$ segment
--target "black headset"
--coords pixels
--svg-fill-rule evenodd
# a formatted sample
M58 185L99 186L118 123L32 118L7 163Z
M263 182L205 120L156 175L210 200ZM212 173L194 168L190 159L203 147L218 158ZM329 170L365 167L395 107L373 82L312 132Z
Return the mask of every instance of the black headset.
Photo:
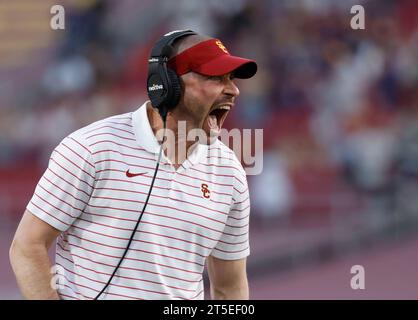
M187 35L197 34L190 30L180 30L168 33L161 38L155 45L151 52L151 55L148 61L149 65L147 83L147 91L153 107L157 108L163 120L164 128L163 136L165 136L166 122L166 118L168 111L177 105L181 96L181 87L179 78L175 71L167 67L167 63L171 53L172 49L171 45L175 40ZM109 285L123 261L129 249L139 225L146 207L148 203L158 170L161 158L163 147L162 142L156 166L150 186L149 191L140 215L128 241L126 248L112 274L103 288L93 300L97 300L104 292Z
M152 50L148 62L149 66L148 70L147 85L147 92L153 107L157 108L164 122L165 121L168 111L174 108L179 102L181 95L181 86L179 78L175 71L167 67L167 63L172 51L172 45L174 41L184 36L197 34L191 30L177 30L168 33L161 38L155 45Z

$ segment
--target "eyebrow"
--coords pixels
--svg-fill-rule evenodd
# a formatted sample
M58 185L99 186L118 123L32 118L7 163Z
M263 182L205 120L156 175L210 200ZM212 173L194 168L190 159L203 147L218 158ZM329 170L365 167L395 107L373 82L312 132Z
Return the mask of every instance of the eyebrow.
M231 73L220 75L212 75L214 76L204 75L205 76L209 78L212 77L217 77L224 78L226 77L232 80L233 78L234 80L235 76L233 72L229 72Z

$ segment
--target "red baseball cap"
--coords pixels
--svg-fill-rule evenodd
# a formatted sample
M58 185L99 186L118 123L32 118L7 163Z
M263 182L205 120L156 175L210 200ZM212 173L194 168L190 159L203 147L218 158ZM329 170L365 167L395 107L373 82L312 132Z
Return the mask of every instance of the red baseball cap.
M230 55L228 51L219 39L211 39L209 40L203 41L185 50L168 61L168 66L176 72L179 76L192 71L209 76L220 76L232 72L236 78L245 79L251 78L257 71L257 66L256 61L252 60Z

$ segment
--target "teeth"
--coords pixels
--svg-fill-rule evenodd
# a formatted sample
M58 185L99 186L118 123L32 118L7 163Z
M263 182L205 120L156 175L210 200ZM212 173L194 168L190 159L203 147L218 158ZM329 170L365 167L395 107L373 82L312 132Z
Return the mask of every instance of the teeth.
M230 106L225 105L223 106L218 107L218 109L229 110L230 110Z

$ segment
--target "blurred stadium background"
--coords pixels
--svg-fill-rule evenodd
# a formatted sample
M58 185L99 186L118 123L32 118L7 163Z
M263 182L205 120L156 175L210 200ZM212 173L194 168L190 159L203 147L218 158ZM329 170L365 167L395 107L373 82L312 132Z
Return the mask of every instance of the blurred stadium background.
M195 1L124 0L116 1L79 0L67 1L1 0L0 8L0 299L17 299L21 298L8 261L8 250L14 231L38 180L45 169L51 151L64 136L81 127L104 117L136 109L145 100L146 57L155 40L169 30L188 28L220 38L231 52L257 59L260 71L254 79L240 83L241 94L237 106L228 119L227 128L264 128L264 169L261 175L249 177L252 206L250 235L252 252L247 263L252 299L418 299L418 0L372 0L366 1L300 0L278 1L227 0ZM50 7L61 3L66 10L65 30L50 30ZM350 9L353 4L363 4L366 14L366 30L352 30ZM352 265L361 265L365 267L366 290L351 290Z

